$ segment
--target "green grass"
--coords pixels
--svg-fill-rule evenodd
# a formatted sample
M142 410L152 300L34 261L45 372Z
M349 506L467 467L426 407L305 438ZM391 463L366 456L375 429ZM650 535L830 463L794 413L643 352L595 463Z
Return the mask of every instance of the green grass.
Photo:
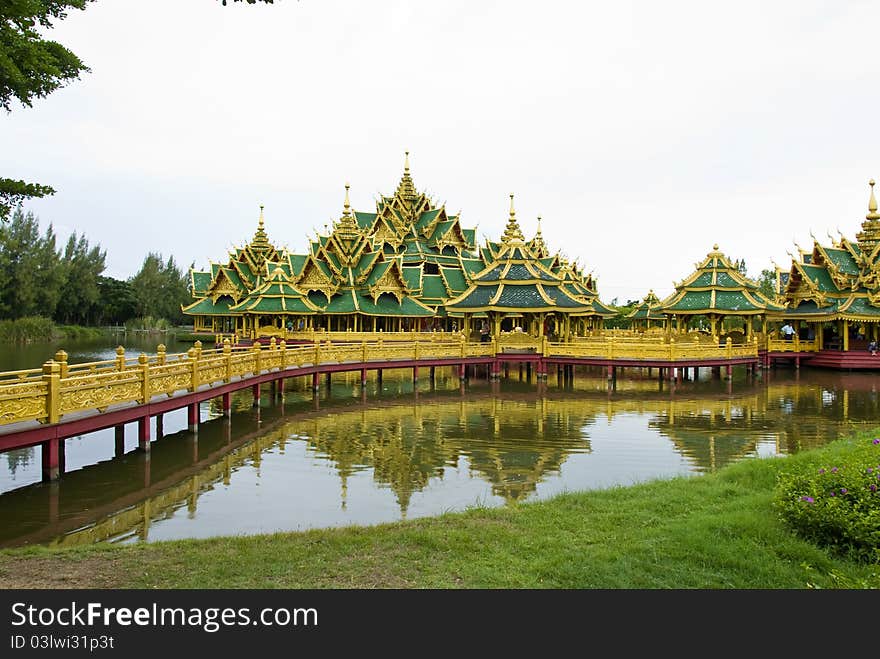
M778 471L796 461L815 458L813 451L783 458L750 460L729 466L715 474L658 481L627 487L567 494L545 501L495 508L476 508L464 512L377 526L120 546L102 545L72 549L31 548L0 551L0 586L31 587L28 575L67 575L54 580L33 582L33 587L171 588L377 588L734 589L880 588L880 565L853 562L834 555L794 534L771 507ZM818 451L837 449L834 444Z

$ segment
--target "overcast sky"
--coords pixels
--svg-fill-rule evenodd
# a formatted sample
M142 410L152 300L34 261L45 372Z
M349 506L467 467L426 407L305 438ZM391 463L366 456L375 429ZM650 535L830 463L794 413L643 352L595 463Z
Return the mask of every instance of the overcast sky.
M355 209L373 211L377 195L393 193L409 149L413 181L484 238L498 239L507 220L510 192L526 237L532 237L540 214L546 242L597 275L600 297L606 302L669 294L716 242L731 259L744 259L753 277L775 262L788 268L791 252L839 230L851 238L867 213L868 178L880 178L877 119L880 102L880 3L875 1L593 2L276 0L275 5L220 4L219 0L100 0L82 12L74 11L48 34L81 56L92 72L45 98L0 118L0 176L51 184L58 194L26 204L46 226L51 222L63 240L74 230L107 250L107 275L125 279L137 271L148 251L174 256L179 265L203 268L252 237L262 203L270 240L304 252L307 238L341 215L346 180Z

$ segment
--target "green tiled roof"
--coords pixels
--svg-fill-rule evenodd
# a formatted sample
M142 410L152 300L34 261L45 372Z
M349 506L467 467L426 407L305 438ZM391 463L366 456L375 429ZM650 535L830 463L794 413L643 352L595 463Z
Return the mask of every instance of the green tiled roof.
M663 312L686 311L693 311L706 309L710 308L711 298L711 291L694 291L687 292L679 297L669 306L662 307Z
M196 296L203 295L207 288L211 284L212 276L210 272L191 271L192 277L192 286L193 288L192 293Z
M408 287L413 290L417 290L422 287L422 269L419 267L403 267L402 271Z
M843 274L855 275L859 275L859 268L849 251L845 249L837 248L832 248L826 247L824 250L828 257L838 268Z
M440 272L446 284L449 295L457 295L464 291L468 285L463 271L457 268L447 267L441 267Z
M862 318L874 320L880 319L880 308L871 305L866 298L860 297L853 297L847 302L839 306L839 310L840 316L846 319L858 319Z
M422 279L422 297L427 299L436 300L443 300L447 298L447 292L441 276L439 275L424 275Z
M480 308L487 307L490 301L497 291L498 285L491 285L487 286L474 286L463 299L455 303L446 303L447 310L460 310L470 308Z
M817 285L820 291L825 292L836 292L839 290L826 269L822 266L806 264L800 264L806 275Z
M221 296L215 303L208 297L198 300L183 308L184 313L192 315L232 315L230 308L232 301L228 296Z
M716 291L714 308L719 310L732 311L752 311L763 310L763 307L757 306L750 301L742 292L736 291Z

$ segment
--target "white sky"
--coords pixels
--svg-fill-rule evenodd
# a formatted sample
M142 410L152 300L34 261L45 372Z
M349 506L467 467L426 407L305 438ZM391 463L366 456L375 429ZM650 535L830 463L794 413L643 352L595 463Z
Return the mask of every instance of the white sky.
M172 255L182 268L225 259L229 247L251 239L262 203L270 240L302 252L308 237L341 214L346 180L355 209L373 211L377 194L394 192L409 149L413 181L484 237L499 238L507 218L510 192L526 237L533 235L539 214L547 243L595 273L603 302L669 294L716 242L731 259L744 258L753 277L774 261L787 268L796 245L811 246L810 231L827 244L827 233L854 236L867 211L868 178L880 178L878 139L880 5L877 1L593 2L276 0L276 5L221 5L218 0L100 0L83 12L74 11L47 34L80 55L92 72L33 105L0 117L0 176L51 184L58 194L26 204L46 226L51 221L63 241L74 230L107 250L107 275L125 279L137 271L148 251Z

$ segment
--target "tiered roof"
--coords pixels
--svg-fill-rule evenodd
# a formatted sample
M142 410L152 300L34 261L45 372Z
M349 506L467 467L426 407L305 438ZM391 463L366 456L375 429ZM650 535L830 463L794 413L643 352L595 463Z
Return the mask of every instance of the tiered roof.
M183 311L191 315L224 316L246 314L355 314L408 317L445 316L449 300L458 300L473 287L478 276L481 295L487 285L496 287L493 305L516 310L543 309L565 309L580 315L613 315L613 311L599 302L594 280L561 256L550 254L539 228L532 241L526 241L511 209L511 218L499 243L489 241L481 248L476 245L476 230L461 227L460 214L448 214L444 204L437 204L426 194L418 191L411 175L407 151L402 176L393 195L378 198L375 213L352 210L347 183L342 213L331 229L312 238L304 255L274 247L266 233L262 205L255 237L243 247L233 249L225 263L211 263L209 271L191 271L192 291L196 300ZM505 265L502 271L490 265Z
M813 250L800 252L799 260L793 257L790 271L782 279L784 286L782 292L787 308L785 315L794 318L825 320L843 319L855 321L880 321L880 217L874 192L875 181L871 179L868 212L854 241L843 237L829 245L822 245L814 238Z
M758 315L773 311L782 312L783 307L765 296L760 291L757 283L744 276L738 269L718 248L717 243L703 261L696 264L696 269L689 277L675 285L675 292L659 304L659 311L665 314L690 315L713 314L738 315Z
M596 312L592 304L594 300L587 298L588 288L577 286L583 283L573 278L569 280L543 263L526 242L516 218L513 197L511 193L509 218L500 243L487 243L486 252L491 255L491 262L481 271L473 276L467 290L457 297L447 302L446 309L450 311L470 313L479 312L549 312L558 311L587 314Z
M650 290L641 303L634 308L626 317L631 320L638 321L662 321L666 319L666 315L660 311L661 302L654 292Z

